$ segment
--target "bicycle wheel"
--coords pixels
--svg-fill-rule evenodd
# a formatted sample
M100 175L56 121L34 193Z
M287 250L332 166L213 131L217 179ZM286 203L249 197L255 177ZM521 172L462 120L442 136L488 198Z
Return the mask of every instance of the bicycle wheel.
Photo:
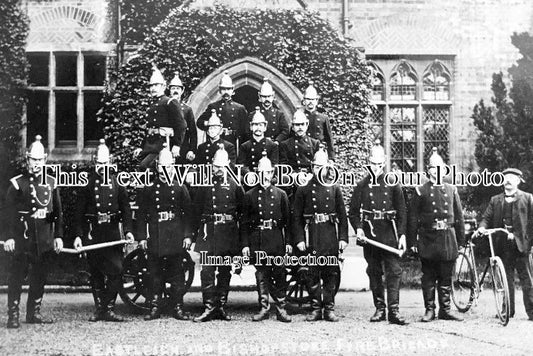
M475 296L475 286L476 288L475 273L470 259L464 252L460 252L457 257L452 278L452 299L456 307L459 311L464 313L470 309L473 303Z
M505 326L508 324L510 315L510 308L509 291L507 281L506 273L502 262L500 258L496 256L491 259L491 270L493 282L493 289L494 293L497 312L499 319L503 326Z

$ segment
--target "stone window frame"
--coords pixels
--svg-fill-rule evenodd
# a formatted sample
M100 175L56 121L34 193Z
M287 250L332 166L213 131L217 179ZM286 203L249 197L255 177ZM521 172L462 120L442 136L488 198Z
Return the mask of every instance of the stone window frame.
M453 79L454 57L449 55L431 56L414 55L410 56L382 55L367 55L367 62L373 75L377 75L384 80L383 84L384 92L381 101L371 94L371 101L373 108L372 112L369 116L368 122L374 134L374 139L379 140L384 147L388 158L386 165L388 170L392 168L395 161L392 157L391 147L394 142L391 129L404 130L403 123L392 123L391 116L394 109L408 108L415 111L415 133L416 161L412 170L424 171L431 147L436 146L443 157L448 164L452 164L454 143L451 136L451 129L453 122L454 83ZM415 99L403 100L393 99L391 95L391 79L402 65L404 69L404 75L410 75L416 77ZM436 72L436 69L448 79L448 99L431 99L424 95L424 78ZM431 129L435 132L439 132L441 137L436 136L428 137L424 133ZM443 138L443 133L447 135L447 139ZM401 163L399 169L404 169Z
M48 55L48 85L27 85L26 90L33 92L48 92L48 117L46 137L47 147L50 154L50 159L69 160L85 160L90 158L92 153L97 145L97 140L85 141L85 113L84 109L85 101L85 94L90 93L99 93L103 94L105 89L105 84L108 80L109 52L104 50L89 50L82 50L73 51L63 50L55 50L45 51L41 50L27 51L27 56L36 55ZM68 144L64 145L56 143L56 124L57 120L56 109L56 93L72 93L76 94L76 139L74 144ZM56 72L61 69L56 67L56 55L70 55L76 57L76 85L68 86L60 86L56 85ZM100 85L85 85L85 58L91 56L100 56L104 57L105 66L104 73L104 82ZM25 125L22 132L23 144L26 145L34 141L34 137L27 137L27 126ZM24 122L28 123L25 117Z

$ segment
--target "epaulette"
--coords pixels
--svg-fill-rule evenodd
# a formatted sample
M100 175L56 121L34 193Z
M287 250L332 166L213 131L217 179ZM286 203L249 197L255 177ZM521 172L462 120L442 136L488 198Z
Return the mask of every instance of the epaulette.
M22 177L22 175L18 175L10 179L11 182L15 189L18 190L20 189L20 187L17 181L18 179L18 178Z

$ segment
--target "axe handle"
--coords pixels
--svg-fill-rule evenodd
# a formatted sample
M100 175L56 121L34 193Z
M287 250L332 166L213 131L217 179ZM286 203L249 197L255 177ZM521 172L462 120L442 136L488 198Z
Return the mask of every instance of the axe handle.
M398 249L397 249L387 245L374 240L369 239L365 237L365 239L363 241L370 244L374 246L382 249L395 254L399 256L400 258L404 253L406 251Z
M77 254L82 253L88 251L100 249L114 246L118 245L129 244L130 242L126 240L117 240L119 241L114 241L96 244L83 247L79 250L67 248L63 248L61 252L66 253Z

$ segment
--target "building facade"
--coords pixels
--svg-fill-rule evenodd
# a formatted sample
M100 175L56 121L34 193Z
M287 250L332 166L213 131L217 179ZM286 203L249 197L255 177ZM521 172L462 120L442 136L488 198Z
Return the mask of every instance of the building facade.
M387 0L271 0L255 1L233 0L197 0L188 5L199 8L209 7L217 3L245 10L252 8L273 9L295 9L304 6L319 13L365 54L374 75L372 101L376 109L369 119L376 135L384 144L391 164L405 171L422 170L431 147L436 146L449 161L467 171L472 165L476 134L471 119L473 106L481 99L490 100L492 73L507 70L519 57L518 50L510 43L513 32L531 31L533 22L533 4L528 0ZM117 44L120 39L120 1L114 0L24 0L23 4L30 19L30 32L27 51L31 68L28 88L27 127L23 132L24 144L36 133L42 133L54 158L64 160L87 159L103 129L96 119L109 67L117 65ZM298 94L276 69L250 59L245 59L256 66L234 63L239 68L257 68L246 75L254 80L235 82L239 98L247 94L238 90L246 85L258 89L263 73L274 77L274 86L290 93L282 106L289 111L293 109ZM191 103L196 114L205 110L206 100L198 100L206 86L211 93L214 86L204 83L193 91Z

